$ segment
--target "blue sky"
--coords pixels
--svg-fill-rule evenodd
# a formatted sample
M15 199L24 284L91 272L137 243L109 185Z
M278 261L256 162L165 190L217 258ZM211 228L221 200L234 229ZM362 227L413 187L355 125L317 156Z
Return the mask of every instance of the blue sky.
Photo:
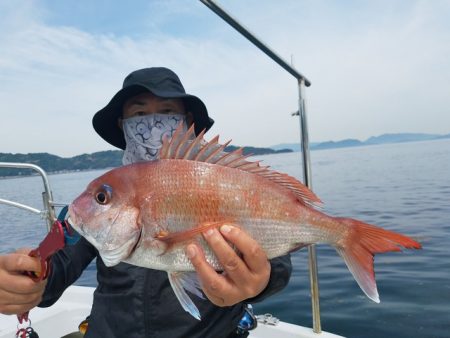
M216 122L209 135L221 134L223 140L232 139L235 145L267 146L285 142L296 142L299 138L298 120L289 114L297 108L297 87L293 78L254 47L201 3L193 0L134 1L130 2L106 1L17 0L0 2L0 112L2 119L0 126L0 152L48 152L64 156L69 156L112 148L95 134L91 126L92 115L106 104L120 87L124 77L135 69L151 66L168 66L179 74L187 91L202 98ZM306 90L311 141L337 140L347 138L365 139L373 135L398 132L450 133L450 1L316 1L291 0L275 1L252 0L221 0L221 5L284 58L293 61L296 67L311 80L312 86Z

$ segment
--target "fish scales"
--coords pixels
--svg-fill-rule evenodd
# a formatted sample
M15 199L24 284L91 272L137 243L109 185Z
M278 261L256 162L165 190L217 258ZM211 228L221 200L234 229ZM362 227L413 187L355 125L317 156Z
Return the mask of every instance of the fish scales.
M219 145L217 137L208 143L203 138L203 132L195 138L193 126L186 132L181 125L175 132L171 140L164 140L160 153L161 159L153 162L138 163L114 169L91 182L86 189L69 207L70 221L74 228L97 248L102 259L107 266L113 266L123 261L139 266L167 271L170 283L183 308L196 318L201 319L198 310L185 290L201 297L199 283L189 274L193 267L184 251L188 243L195 242L202 246L207 260L217 271L222 269L218 260L203 238L202 231L225 224L234 224L244 230L261 245L269 259L313 243L325 243L333 246L344 261L358 284L367 296L375 302L379 302L373 263L375 254L392 251L400 251L400 247L419 249L422 245L408 237L355 219L329 216L314 207L321 201L315 194L293 177L260 166L258 162L249 162L240 149L229 153L223 151L225 145Z
M157 257L151 255L146 258L146 243L152 242L159 231L176 232L196 227L204 222L212 222L224 220L237 224L251 234L262 246L269 258L279 256L291 250L298 243L290 243L293 233L303 233L307 242L314 242L319 238L308 238L308 227L299 225L299 220L304 207L296 201L295 197L282 191L283 189L273 183L247 172L206 163L183 160L162 160L156 165L135 166L137 180L133 188L149 205L150 213L143 218L142 250L137 249L126 261L148 267L181 270L193 270L192 265L185 255L184 246ZM207 258L215 268L220 269L220 265L204 241L200 240L203 249L208 252ZM140 191L152 191L151 196ZM174 268L174 262L178 262Z

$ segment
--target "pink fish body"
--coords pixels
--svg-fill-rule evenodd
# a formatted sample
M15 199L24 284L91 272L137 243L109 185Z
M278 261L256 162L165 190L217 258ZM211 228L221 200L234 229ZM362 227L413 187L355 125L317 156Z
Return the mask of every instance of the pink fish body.
M202 245L208 261L218 270L222 270L220 264L200 234L209 228L232 223L244 229L261 245L269 258L280 256L303 246L315 243L325 243L333 246L345 261L349 269L366 295L374 301L379 302L373 267L373 254L400 250L399 246L419 249L420 244L405 236L355 220L329 216L314 208L320 201L312 192L294 178L259 166L258 162L248 162L239 150L232 153L223 152L224 146L217 144L217 137L207 144L200 135L194 139L192 128L184 134L180 127L169 142L164 142L159 161L137 163L112 170L90 183L86 190L70 205L70 219L76 229L97 248L106 265L111 266L123 261L139 266L167 271L174 291L184 308L196 318L200 318L198 311L184 290L186 289L199 296L198 285L183 273L195 270L183 250L188 242L195 241Z

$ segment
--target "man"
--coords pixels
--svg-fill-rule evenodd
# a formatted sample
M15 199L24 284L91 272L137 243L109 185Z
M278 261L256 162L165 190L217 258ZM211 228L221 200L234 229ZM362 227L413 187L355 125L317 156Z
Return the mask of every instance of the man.
M269 261L260 246L241 229L226 224L217 230L210 230L203 235L224 267L225 274L216 272L206 261L200 248L192 243L186 248L186 252L197 272L204 293L209 300L194 300L202 315L202 321L196 320L182 309L170 286L166 272L148 269L122 263L110 268L106 267L95 248L82 237L75 245L67 246L52 258L53 268L47 281L35 283L20 273L24 271L39 271L39 265L35 259L29 257L23 252L0 256L0 312L7 314L22 313L37 305L44 307L49 306L56 302L66 288L74 282L93 259L97 257L97 273L98 285L94 294L94 301L86 337L164 337L246 337L236 332L237 325L244 313L244 303L259 301L280 290L287 284L291 271L290 256L284 256ZM115 95L107 106L95 114L93 121L94 128L101 137L111 144L124 150L123 164L156 159L164 135L170 136L181 122L190 125L194 122L197 135L203 129L208 130L214 122L208 115L207 109L200 99L186 93L177 75L167 68L147 68L133 72L125 78L123 88ZM242 253L242 258L235 253L228 242L236 246Z

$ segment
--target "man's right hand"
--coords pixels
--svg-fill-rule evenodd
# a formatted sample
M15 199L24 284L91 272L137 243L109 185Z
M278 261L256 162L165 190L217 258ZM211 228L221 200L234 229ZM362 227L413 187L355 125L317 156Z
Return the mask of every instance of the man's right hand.
M39 260L27 255L32 250L26 249L20 249L15 253L0 255L0 313L9 315L14 314L21 314L26 312L38 305L41 301L46 284L46 280L36 283L31 278L24 274L25 271L30 271L39 272L41 268Z

